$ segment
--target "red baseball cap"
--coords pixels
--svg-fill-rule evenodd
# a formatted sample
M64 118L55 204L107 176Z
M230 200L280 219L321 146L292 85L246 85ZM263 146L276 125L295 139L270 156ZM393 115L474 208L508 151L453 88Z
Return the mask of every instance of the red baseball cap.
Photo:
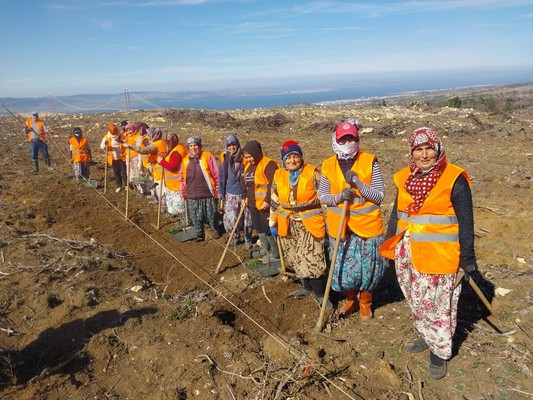
M344 122L340 124L339 124L336 129L336 141L338 142L342 137L347 136L351 136L355 137L355 138L358 143L359 139L358 128L353 124L349 122Z

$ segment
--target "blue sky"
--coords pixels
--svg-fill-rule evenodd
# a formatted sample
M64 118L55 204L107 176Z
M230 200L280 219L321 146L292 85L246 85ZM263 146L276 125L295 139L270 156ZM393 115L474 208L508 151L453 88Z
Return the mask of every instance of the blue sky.
M533 1L519 0L364 1L226 0L2 0L0 11L0 97L41 97L51 93L61 96L84 93L121 93L125 87L132 91L175 91L280 86L299 83L319 83L336 76L361 77L368 73L422 72L453 69L533 70Z

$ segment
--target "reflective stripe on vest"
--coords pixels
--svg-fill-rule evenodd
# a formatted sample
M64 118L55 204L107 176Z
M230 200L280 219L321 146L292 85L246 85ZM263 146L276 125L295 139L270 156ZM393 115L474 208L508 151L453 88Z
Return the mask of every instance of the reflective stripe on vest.
M354 233L360 237L365 238L375 237L383 234L383 224L380 206L365 199L356 188L355 190L356 195L352 200L348 202L348 210L341 233L342 239L346 234L347 226ZM322 173L329 181L332 194L339 194L345 188L349 187L341 170L336 156L332 156L324 161L322 165ZM369 153L360 152L352 167L352 171L356 172L360 180L367 185L371 186L372 172L375 156ZM330 235L336 235L339 229L342 208L338 205L336 206L327 206L327 224Z

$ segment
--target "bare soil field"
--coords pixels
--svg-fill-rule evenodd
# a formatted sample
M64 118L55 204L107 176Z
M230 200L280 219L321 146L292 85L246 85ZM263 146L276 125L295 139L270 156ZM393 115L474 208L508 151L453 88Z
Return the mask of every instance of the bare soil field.
M52 131L49 143L55 169L47 171L41 159L41 173L32 175L28 146L22 134L22 123L28 116L0 116L0 398L7 399L426 399L529 399L533 397L533 84L504 87L471 89L450 93L429 93L371 104L336 107L301 106L275 109L216 111L176 109L73 115L41 114ZM279 160L279 147L287 139L300 141L306 162L317 165L332 154L330 137L336 124L352 116L363 122L362 148L377 155L385 178L387 194L382 206L386 222L394 199L393 174L407 163L407 137L415 127L430 126L439 132L447 150L448 160L466 169L472 177L476 227L476 251L481 272L497 291L491 303L497 314L491 316L471 289L465 287L461 296L455 355L448 365L448 376L437 382L427 376L428 354L405 354L401 346L416 336L406 306L391 269L375 294L373 320L362 323L357 316L341 320L336 312L328 315L323 335L315 331L320 310L314 298L298 300L289 296L300 284L289 276L262 277L248 266L248 254L243 245L228 249L220 275L214 273L227 241L227 234L216 240L208 235L204 243L179 242L169 233L176 220L164 213L156 230L157 206L131 193L125 218L126 192L115 193L109 172L107 193L103 194L104 154L97 148L109 122L144 121L151 126L178 133L182 141L192 134L202 136L205 150L220 153L225 135L235 132L242 143L257 138L268 156ZM73 126L81 126L93 148L92 178L99 182L97 189L74 182L68 158L68 139ZM454 96L462 100L460 109L446 106Z

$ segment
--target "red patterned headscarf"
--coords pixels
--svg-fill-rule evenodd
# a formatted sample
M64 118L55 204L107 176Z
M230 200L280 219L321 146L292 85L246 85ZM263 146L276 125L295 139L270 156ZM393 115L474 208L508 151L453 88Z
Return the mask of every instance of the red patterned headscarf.
M411 172L404 186L407 191L413 198L413 202L408 206L406 211L411 214L418 212L431 190L436 184L447 164L445 150L443 145L435 130L423 126L412 132L409 138L409 147L410 151L409 160L409 167ZM434 165L427 170L422 170L416 166L412 156L413 150L417 147L426 143L435 150L437 156L437 160Z

